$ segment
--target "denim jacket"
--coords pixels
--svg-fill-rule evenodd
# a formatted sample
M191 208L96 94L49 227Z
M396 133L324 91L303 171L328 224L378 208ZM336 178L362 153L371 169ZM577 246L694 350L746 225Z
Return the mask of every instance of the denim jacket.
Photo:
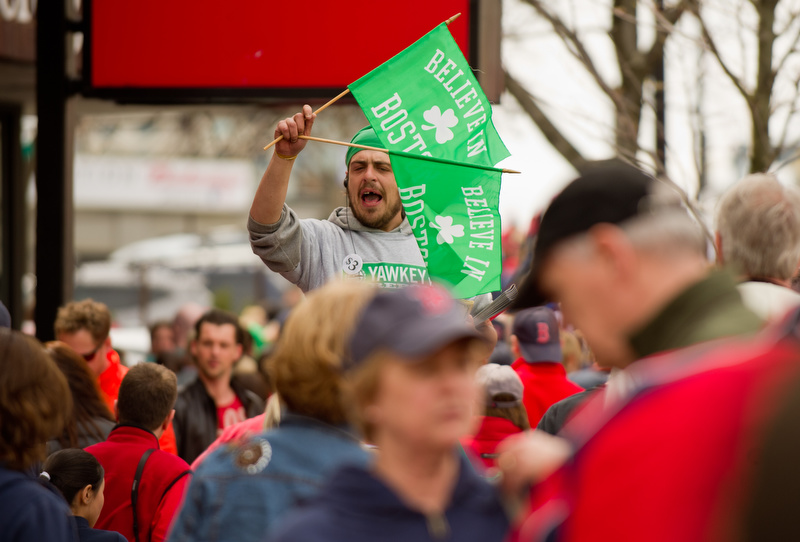
M232 541L241 542L266 540L289 509L312 498L335 470L344 465L366 466L370 455L362 449L356 437L345 428L336 427L308 417L287 413L282 417L280 427L261 434L241 443L221 447L210 454L196 471L187 491L183 507L175 520L169 538L169 542L196 541Z

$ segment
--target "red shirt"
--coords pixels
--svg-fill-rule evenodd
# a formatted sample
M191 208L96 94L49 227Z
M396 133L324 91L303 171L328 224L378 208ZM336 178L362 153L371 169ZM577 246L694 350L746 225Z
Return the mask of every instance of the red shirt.
M703 345L637 362L628 370L636 371L635 381L642 383L642 391L618 405L604 406L604 392L594 395L561 432L577 447L573 458L552 476L534 488L531 497L532 509L512 540L535 541L550 539L554 529L558 530L557 539L566 542L586 540L606 541L697 542L734 539L742 518L753 468L759 459L759 434L800 368L800 349L793 338L776 342L772 334L764 339L747 343L731 341L713 346Z
M108 367L98 376L98 383L108 407L112 413L116 414L116 403L118 396L121 383L128 370L128 368L121 363L119 355L115 350L109 349L107 355Z
M516 371L523 384L523 400L531 427L536 427L539 421L549 407L554 403L583 390L584 389L567 379L565 369L561 363L553 362L538 362L528 363L523 358L519 358L512 364L512 368Z
M98 378L98 382L104 399L112 414L116 417L116 404L119 393L119 389L122 381L129 369L121 363L119 355L115 350L109 349L107 356L108 366ZM174 431L171 423L158 441L161 450L172 454L177 455L177 448Z
M462 446L466 449L471 450L474 455L480 458L486 468L495 467L495 459L494 455L499 444L506 438L514 434L521 432L521 429L505 418L490 416L481 416L480 426L476 434L472 437L467 437L461 440Z
M85 449L97 458L105 470L105 502L95 528L119 532L129 540L133 540L133 517L131 503L131 489L140 458L145 451L153 448L157 449L148 459L142 474L137 507L140 540L151 540L157 542L165 540L172 520L179 509L190 476L181 474L189 471L189 466L183 459L159 450L157 439L151 432L132 426L117 426L111 433L106 441L91 446Z
M234 398L232 402L223 406L217 406L217 412L218 428L217 435L219 436L226 428L237 424L246 420L247 418L245 410L243 405L239 398L234 393Z

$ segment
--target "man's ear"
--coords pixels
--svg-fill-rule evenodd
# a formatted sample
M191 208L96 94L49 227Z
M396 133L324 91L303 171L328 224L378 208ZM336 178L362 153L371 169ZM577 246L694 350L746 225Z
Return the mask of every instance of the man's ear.
M162 423L161 428L164 432L166 432L170 424L173 420L175 413L175 409L172 409L167 417Z
M716 258L717 262L720 266L724 266L723 249L722 243L723 243L721 235L719 231L715 231L715 237L714 241L716 252Z
M602 264L606 271L619 278L628 279L636 272L638 256L637 252L623 231L616 225L602 223L594 226L588 231L593 249L597 258L596 263Z

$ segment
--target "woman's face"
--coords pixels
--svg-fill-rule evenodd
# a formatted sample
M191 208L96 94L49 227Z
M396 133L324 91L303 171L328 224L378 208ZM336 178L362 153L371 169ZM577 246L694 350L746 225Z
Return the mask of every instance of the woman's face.
M90 526L93 527L97 521L102 510L104 502L104 479L95 492L93 498L87 507L86 518Z
M474 346L468 341L458 341L421 360L409 360L393 357L386 361L380 372L375 400L367 407L367 418L375 428L375 442L380 448L395 442L402 442L429 451L451 449L469 430L478 392L475 376L479 363Z

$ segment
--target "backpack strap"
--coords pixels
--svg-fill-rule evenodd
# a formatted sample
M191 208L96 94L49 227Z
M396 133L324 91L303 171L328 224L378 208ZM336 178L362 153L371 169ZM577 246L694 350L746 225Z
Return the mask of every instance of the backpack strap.
M137 510L138 491L144 467L148 459L155 449L149 449L144 452L139 461L133 482L131 492L131 501L133 517L133 525L134 541L139 542L139 534Z
M187 475L191 475L193 470L189 469L184 471L177 475L167 487L162 494L160 500L163 500L169 490L182 478Z

